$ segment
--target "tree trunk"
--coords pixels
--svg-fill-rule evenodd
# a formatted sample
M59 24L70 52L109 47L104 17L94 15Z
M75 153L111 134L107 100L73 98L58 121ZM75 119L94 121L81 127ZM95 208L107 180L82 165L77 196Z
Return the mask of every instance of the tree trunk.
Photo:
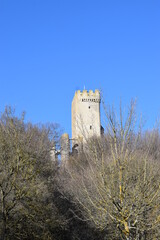
M3 189L1 189L1 194L2 198L1 196L2 208L2 226L0 240L5 240L6 236L6 220L5 205L5 198Z

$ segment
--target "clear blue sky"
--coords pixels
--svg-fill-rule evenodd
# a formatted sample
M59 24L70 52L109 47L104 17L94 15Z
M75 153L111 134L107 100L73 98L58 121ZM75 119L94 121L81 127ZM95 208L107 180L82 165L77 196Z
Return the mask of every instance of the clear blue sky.
M121 97L124 105L128 103L132 97L138 99L138 111L142 112L147 122L147 127L152 127L157 117L160 116L160 0L96 0L62 0L0 0L0 111L4 110L5 105L10 105L16 108L18 113L24 110L26 111L26 119L34 123L57 122L64 128L64 131L71 133L71 103L75 90L79 89L83 90L84 84L87 89L95 89L100 88L103 90L105 99L107 104L115 103L116 107Z

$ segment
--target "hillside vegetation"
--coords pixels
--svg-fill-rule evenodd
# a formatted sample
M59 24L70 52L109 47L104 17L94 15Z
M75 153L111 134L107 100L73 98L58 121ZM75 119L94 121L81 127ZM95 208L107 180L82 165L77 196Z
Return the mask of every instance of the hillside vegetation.
M51 151L55 145L59 149L60 131L59 126L55 124L41 125L34 125L31 123L26 123L24 119L24 113L20 118L15 116L15 112L9 107L1 114L0 121L0 240L31 240L35 239L54 240L126 240L143 240L160 239L160 135L158 127L148 131L143 131L141 121L138 122L135 110L135 102L132 100L127 113L123 114L121 106L118 114L111 108L104 107L106 120L105 133L101 138L94 137L88 140L83 146L83 150L79 154L71 155L66 167L62 167L59 161L52 161L51 156Z

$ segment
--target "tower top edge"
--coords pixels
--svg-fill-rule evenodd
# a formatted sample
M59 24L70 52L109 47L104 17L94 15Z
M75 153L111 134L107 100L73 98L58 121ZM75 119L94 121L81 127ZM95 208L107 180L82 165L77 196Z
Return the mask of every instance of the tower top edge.
M80 91L82 90L78 90L75 92L75 96L81 96L84 97L82 96L86 97L84 96L89 97L96 97L100 98L100 91L97 89L94 90L96 91L91 90L87 91L87 90Z

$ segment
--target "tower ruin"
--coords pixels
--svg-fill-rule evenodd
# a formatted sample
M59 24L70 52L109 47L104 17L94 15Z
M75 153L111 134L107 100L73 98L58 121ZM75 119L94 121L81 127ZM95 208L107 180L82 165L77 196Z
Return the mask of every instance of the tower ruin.
M61 146L60 150L53 148L51 152L51 160L56 161L58 155L60 154L61 156L61 166L67 167L67 162L69 159L69 154L73 155L83 151L83 143L86 143L87 139L93 137L93 136L100 137L102 133L103 129L101 126L100 117L100 103L101 101L99 89L94 92L92 90L86 91L88 90L84 90L82 91L78 90L77 92L76 90L72 103L72 137L73 138L69 139L69 135L65 132L61 137ZM70 151L70 140L72 140L72 151Z
M101 133L100 112L100 101L101 101L99 89L94 92L92 90L86 91L88 90L83 90L82 93L79 89L77 92L76 90L72 103L72 146L73 146L80 141L84 142L86 139L91 137L95 135L100 137Z

